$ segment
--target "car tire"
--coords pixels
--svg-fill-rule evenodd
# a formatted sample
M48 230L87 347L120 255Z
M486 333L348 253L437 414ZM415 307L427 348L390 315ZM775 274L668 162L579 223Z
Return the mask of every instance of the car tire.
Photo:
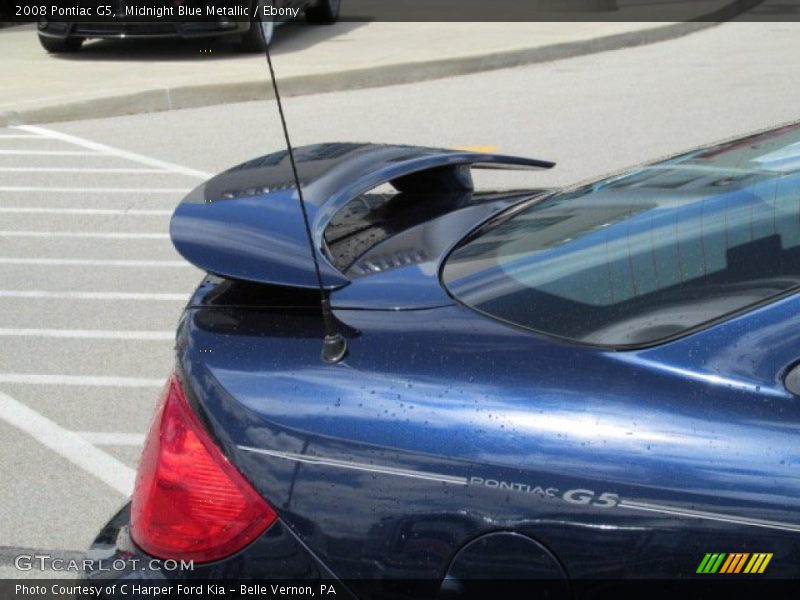
M70 53L79 51L84 39L71 37L65 38L55 38L39 35L39 41L43 48L49 53Z
M312 7L306 9L305 14L306 20L313 23L333 23L337 21L339 17L340 5L340 0L320 0Z
M264 52L265 48L272 42L274 36L275 22L271 17L267 18L260 17L256 20L253 20L250 24L250 28L241 40L239 47L241 51L254 53L259 52Z

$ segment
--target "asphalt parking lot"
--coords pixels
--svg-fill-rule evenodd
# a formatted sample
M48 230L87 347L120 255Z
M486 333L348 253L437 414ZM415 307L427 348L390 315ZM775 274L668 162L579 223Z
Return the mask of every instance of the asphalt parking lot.
M176 199L208 174L101 146L48 129L6 129L0 132L0 266L2 282L0 320L1 355L0 428L5 445L3 468L14 484L2 486L2 546L26 548L85 548L89 538L84 523L88 517L99 523L119 506L131 489L137 456L155 399L172 362L171 347L176 319L189 291L201 274L176 256L164 227Z
M258 154L283 147L274 102L255 102L132 116L0 129L0 436L5 446L0 458L0 577L18 576L8 558L21 550L83 551L106 519L123 504L131 486L138 454L160 388L173 363L172 338L181 307L203 275L178 257L167 236L168 215L186 191L213 173ZM798 118L800 27L787 23L727 24L671 41L549 63L421 83L287 99L286 109L295 145L323 141L381 141L452 147L478 146L558 161L555 169L526 182L531 185L570 184L674 152Z

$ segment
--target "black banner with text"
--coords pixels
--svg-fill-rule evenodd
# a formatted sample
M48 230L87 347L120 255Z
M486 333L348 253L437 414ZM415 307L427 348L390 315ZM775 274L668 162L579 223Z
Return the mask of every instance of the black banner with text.
M646 598L650 600L698 600L770 598L796 598L800 592L800 580L784 580L766 579L756 576L709 576L680 580L584 580L569 582L562 580L403 580L341 580L289 581L263 580L184 580L123 578L104 580L48 579L0 580L0 600L76 600L99 599L128 600L186 600L229 599L253 600L271 598L286 600L316 599L415 600L435 599L448 600L501 598L505 600L545 598L552 600L568 599L617 600L621 598Z
M800 19L800 0L377 0L341 0L339 21L446 22L675 22L701 21L712 22L735 19L742 21L794 21ZM306 10L325 0L2 0L0 20L19 23L40 21L103 23L109 26L123 27L135 23L214 22L237 22L264 19L283 21L302 18Z

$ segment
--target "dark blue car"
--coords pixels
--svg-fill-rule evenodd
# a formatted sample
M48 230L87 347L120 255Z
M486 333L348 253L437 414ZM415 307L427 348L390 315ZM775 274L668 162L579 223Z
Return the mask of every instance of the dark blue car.
M186 259L209 272L187 307L178 328L176 364L145 446L132 502L106 526L89 554L94 560L127 560L125 569L89 568L88 577L99 582L303 581L336 586L337 597L456 597L483 589L484 597L597 597L628 582L685 581L688 585L727 582L727 597L800 577L800 353L800 125L792 125L686 154L575 189L487 192L474 190L471 170L478 168L550 168L552 163L515 157L414 147L361 144L326 144L298 148L296 154L323 290L334 310L328 329L287 152L271 154L232 168L198 187L177 208L170 224L173 243ZM331 327L347 341L344 358L326 362L319 357L323 338ZM193 561L190 567L164 570L164 561ZM502 582L512 585L503 596L486 592Z

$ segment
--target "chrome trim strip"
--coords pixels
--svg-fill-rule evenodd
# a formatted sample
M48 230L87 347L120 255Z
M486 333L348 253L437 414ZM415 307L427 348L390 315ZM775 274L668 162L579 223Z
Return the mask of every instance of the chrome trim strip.
M240 450L307 464L328 466L353 470L441 482L465 486L469 484L468 478L423 471L419 471L327 458L311 455L277 451L239 445ZM626 509L699 519L704 519L727 523L796 532L800 532L800 524L789 523L728 515L724 514L635 501L621 500L617 507Z
M800 532L800 525L796 524L743 517L676 507L632 501L623 500L617 505L621 508L679 516L701 519L705 519L734 524L744 525L796 532Z
M377 473L448 483L467 486L469 480L464 477L452 476L436 473L375 465L327 458L311 455L276 451L245 446L237 446L241 450L308 464L329 466L366 472Z

